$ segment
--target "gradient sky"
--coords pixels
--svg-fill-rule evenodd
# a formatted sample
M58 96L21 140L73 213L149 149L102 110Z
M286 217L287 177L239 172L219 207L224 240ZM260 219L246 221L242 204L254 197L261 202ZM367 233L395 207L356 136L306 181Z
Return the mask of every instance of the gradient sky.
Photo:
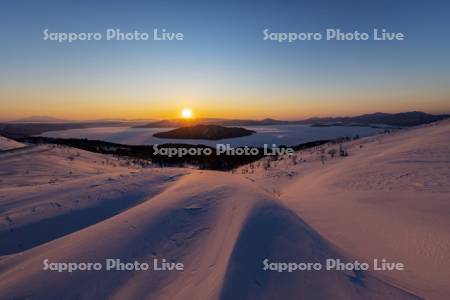
M393 112L419 110L435 113L450 113L450 5L448 1L403 0L361 1L168 1L68 1L0 0L0 120L8 120L33 115L46 115L69 119L122 118L176 118L183 107L192 107L196 116L238 118L271 118L293 119L315 116L348 115L378 111ZM327 28L340 28L344 31L371 31L375 27L406 33L406 41L388 42L362 41L356 42L315 41L280 44L263 40L262 32L266 27L275 32L323 31ZM53 32L103 32L108 28L151 32L155 27L184 33L186 40L175 42L136 41L97 41L60 44L43 40L42 31L46 28Z

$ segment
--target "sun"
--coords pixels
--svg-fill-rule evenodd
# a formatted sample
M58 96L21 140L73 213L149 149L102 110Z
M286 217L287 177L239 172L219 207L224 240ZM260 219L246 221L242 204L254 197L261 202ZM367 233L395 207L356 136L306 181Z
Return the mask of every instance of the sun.
M188 119L192 118L193 114L191 109L187 108L184 108L181 113L182 118L187 119Z

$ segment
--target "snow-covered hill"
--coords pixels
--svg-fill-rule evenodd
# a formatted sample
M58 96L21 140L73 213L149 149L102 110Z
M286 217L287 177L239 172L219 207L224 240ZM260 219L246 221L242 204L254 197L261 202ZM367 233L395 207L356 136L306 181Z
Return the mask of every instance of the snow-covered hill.
M444 299L450 292L450 200L450 121L447 120L407 130L367 138L342 144L349 157L341 157L337 154L331 159L330 149L335 149L339 154L339 145L329 145L298 154L297 165L293 165L292 159L286 159L273 163L269 171L257 169L251 174L244 175L265 189L279 196L283 204L300 216L321 235L351 257L370 262L375 258L404 263L405 271L382 271L375 273L384 280L393 283L428 299Z
M340 145L329 145L298 153L296 159L285 157L277 161L261 161L229 173L175 168L144 168L134 162L65 147L37 146L0 154L0 298L65 299L391 299L444 299L449 292L450 206L448 202L450 191L450 122L445 121L418 128L362 139ZM272 262L323 262L330 258L346 261L381 259L405 263L405 271L308 271L278 272L263 269L265 259ZM71 273L43 270L45 260L52 262L105 262L109 257L128 262L138 261L153 264L153 260L184 264L184 271L75 271ZM331 156L329 149L345 150L347 157Z
M25 146L25 145L16 141L0 136L0 151L10 150L12 149L21 148Z

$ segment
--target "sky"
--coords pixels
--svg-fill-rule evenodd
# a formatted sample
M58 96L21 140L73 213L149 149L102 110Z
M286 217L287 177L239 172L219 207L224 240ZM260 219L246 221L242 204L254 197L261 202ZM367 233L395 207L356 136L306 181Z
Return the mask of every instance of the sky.
M393 112L418 110L433 113L450 113L450 5L448 1L403 0L391 1L274 1L95 1L48 1L0 0L0 120L10 120L35 115L46 115L64 119L139 118L157 119L178 117L183 108L191 108L197 117L298 119L315 116L353 115L378 111ZM268 28L270 32L323 32L329 28L338 28L345 32L371 32L375 28L404 33L406 37L404 41L299 41L290 43L264 40L263 30ZM80 41L60 43L43 39L45 29L52 32L104 32L109 28L150 33L150 41ZM184 41L152 41L154 28L184 33Z

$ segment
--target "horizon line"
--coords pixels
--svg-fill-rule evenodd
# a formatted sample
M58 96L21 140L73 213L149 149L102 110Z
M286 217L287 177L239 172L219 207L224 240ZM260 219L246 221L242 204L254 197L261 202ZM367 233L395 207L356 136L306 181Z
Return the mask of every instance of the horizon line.
M34 123L57 123L80 122L100 122L117 121L126 122L149 121L181 120L181 117L163 118L144 118L107 117L80 119L68 119L52 115L31 115L10 119L6 119L0 118L0 122L7 123L19 122ZM311 116L294 118L280 118L268 116L269 117L253 118L234 118L211 116L205 116L193 117L192 120L212 119L229 120L239 120L260 121L265 120L288 121L301 121L318 118L339 118L352 117L375 114L397 114L418 112L433 115L450 115L450 111L437 113L420 110L407 110L409 111L390 112L378 111L344 115ZM25 119L31 119L34 118L40 118L44 119L47 118L50 120L38 120L34 121L30 120L28 121Z

